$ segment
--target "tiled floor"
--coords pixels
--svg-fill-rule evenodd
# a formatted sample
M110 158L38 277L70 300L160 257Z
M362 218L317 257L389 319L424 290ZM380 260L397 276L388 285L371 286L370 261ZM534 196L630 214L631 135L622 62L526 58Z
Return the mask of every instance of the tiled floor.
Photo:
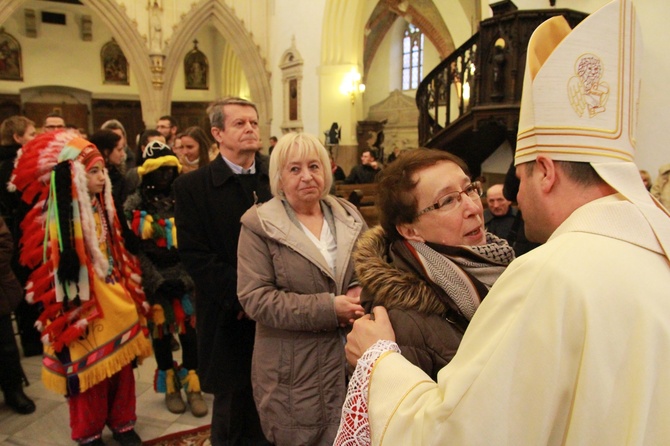
M19 415L0 402L0 445L47 446L75 445L70 436L68 404L63 397L45 389L40 380L41 357L22 358L22 364L31 384L24 389L26 394L35 401L37 408L35 413L28 415ZM188 411L180 415L169 413L164 404L164 394L155 393L153 389L153 379L156 363L152 357L145 360L141 366L135 369L137 404L137 423L135 428L140 437L145 441L172 433L190 429L210 423L211 417L212 395L205 394L205 399L211 412L203 418L196 418ZM103 439L108 446L118 445L112 438L112 434L107 427L103 433ZM181 350L174 355L176 361L181 361Z

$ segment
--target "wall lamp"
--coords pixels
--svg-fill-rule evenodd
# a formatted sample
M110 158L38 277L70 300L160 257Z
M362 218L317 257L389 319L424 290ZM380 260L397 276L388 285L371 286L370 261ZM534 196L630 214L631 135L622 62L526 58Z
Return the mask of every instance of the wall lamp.
M365 90L365 85L361 81L361 75L354 67L350 72L346 73L342 82L340 86L340 91L342 94L350 97L352 105L355 103L355 99L357 94L362 94Z

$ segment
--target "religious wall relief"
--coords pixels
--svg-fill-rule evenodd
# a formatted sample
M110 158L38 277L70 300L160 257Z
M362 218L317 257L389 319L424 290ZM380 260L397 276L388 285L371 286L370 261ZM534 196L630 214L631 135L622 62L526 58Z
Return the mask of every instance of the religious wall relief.
M198 49L198 42L197 39L193 41L194 47L186 56L184 60L185 80L185 89L197 89L206 90L210 87L208 83L209 67L208 60L205 54Z
M10 80L23 81L22 65L22 56L21 47L18 41L11 35L5 32L4 28L0 27L0 80Z
M129 75L128 62L120 47L113 38L110 41L103 45L101 52L101 60L103 75L103 83L106 84L129 85Z

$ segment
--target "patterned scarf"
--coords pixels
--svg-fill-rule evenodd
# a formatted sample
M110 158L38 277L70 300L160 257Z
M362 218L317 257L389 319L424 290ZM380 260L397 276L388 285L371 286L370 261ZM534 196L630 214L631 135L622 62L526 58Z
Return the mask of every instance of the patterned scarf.
M514 258L514 252L505 239L500 238L487 232L487 243L483 245L450 247L434 244L410 241L409 243L413 249L416 258L422 265L429 279L447 293L456 304L463 315L470 320L484 297L495 281Z
M449 247L441 245L412 242L407 242L412 248L416 259L421 262L428 277L444 290L454 301L469 321L485 294L506 267L514 258L513 250L506 241L488 233L486 245ZM371 436L368 414L368 399L370 378L374 365L380 357L391 352L401 353L395 341L379 340L362 355L349 382L347 394L343 405L339 428L333 446L370 446ZM478 288L484 288L484 293L478 292Z

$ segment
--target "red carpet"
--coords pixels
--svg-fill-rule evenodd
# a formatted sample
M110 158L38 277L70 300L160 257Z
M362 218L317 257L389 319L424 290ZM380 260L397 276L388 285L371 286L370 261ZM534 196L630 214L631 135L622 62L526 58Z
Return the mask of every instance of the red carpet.
M175 433L144 442L143 443L144 446L202 446L206 444L209 445L210 427L211 426L207 425L189 430Z

